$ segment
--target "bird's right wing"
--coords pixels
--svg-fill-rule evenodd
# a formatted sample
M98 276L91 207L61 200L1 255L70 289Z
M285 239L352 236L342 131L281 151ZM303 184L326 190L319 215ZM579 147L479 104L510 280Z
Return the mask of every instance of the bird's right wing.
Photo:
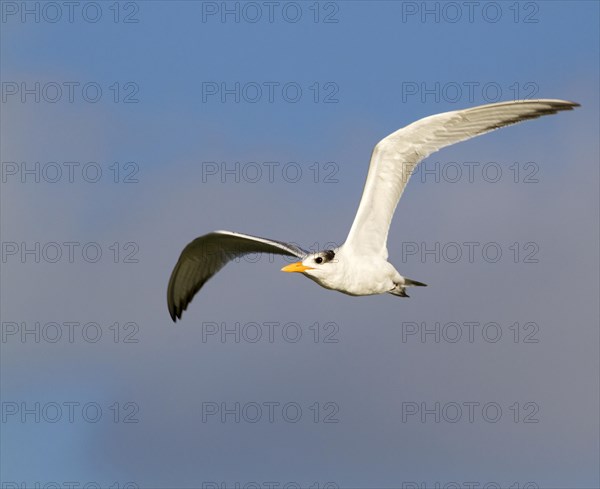
M268 253L292 256L302 259L309 253L293 244L227 231L215 231L195 239L186 246L173 270L168 284L167 299L169 312L173 321L181 317L183 312L196 294L205 283L231 260L252 253Z
M505 126L512 124L565 110L570 110L580 104L560 100L540 99L497 103L438 114L421 119L387 136L376 145L372 154L367 178L358 210L344 247L351 249L357 254L378 255L387 258L387 235L394 211L410 176L418 163L428 156L444 147L460 142Z

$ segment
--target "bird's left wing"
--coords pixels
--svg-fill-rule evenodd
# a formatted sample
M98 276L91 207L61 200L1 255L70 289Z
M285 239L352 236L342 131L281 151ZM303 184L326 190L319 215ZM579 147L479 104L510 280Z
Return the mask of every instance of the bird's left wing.
M167 300L169 312L173 321L181 317L183 312L196 294L205 283L231 260L252 253L267 253L294 256L302 259L309 253L293 244L227 231L215 231L195 239L184 248L177 263L174 268L169 281L167 293Z
M372 154L367 178L358 210L344 247L351 249L357 254L378 255L387 258L387 249L386 244L389 227L395 209L410 176L418 163L426 157L442 148L512 124L565 110L571 110L580 104L561 100L542 99L496 103L438 114L421 119L387 136L376 145Z

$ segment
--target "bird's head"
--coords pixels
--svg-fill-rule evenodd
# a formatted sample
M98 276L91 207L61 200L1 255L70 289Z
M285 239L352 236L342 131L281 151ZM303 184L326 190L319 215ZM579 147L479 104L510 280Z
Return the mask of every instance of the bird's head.
M318 252L309 254L301 261L293 263L282 268L281 271L288 272L299 272L310 278L317 280L332 273L337 262L335 250L326 250Z

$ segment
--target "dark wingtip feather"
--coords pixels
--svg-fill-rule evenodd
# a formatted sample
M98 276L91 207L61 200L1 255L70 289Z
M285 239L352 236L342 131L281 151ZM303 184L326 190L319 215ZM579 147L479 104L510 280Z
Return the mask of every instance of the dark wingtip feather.
M178 316L176 306L174 302L174 298L173 285L179 264L179 260L174 269L171 274L171 275L167 289L167 302L169 314L173 322L175 323Z

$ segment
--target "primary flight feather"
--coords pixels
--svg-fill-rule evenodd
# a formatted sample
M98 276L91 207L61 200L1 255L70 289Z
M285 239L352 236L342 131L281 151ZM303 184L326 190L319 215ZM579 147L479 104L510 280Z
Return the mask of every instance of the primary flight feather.
M299 261L283 268L287 272L299 272L326 288L352 295L368 295L388 293L407 298L406 287L426 285L402 276L387 260L387 237L393 214L410 176L420 161L440 149L508 125L574 108L580 104L563 100L542 99L496 103L433 115L419 120L389 135L376 144L373 150L367 177L359 207L345 244L332 250L310 253L292 244L228 231L215 231L195 239L184 248L171 275L167 292L168 309L173 321L180 317L195 295L205 283L231 260L250 253L270 253L297 257Z

